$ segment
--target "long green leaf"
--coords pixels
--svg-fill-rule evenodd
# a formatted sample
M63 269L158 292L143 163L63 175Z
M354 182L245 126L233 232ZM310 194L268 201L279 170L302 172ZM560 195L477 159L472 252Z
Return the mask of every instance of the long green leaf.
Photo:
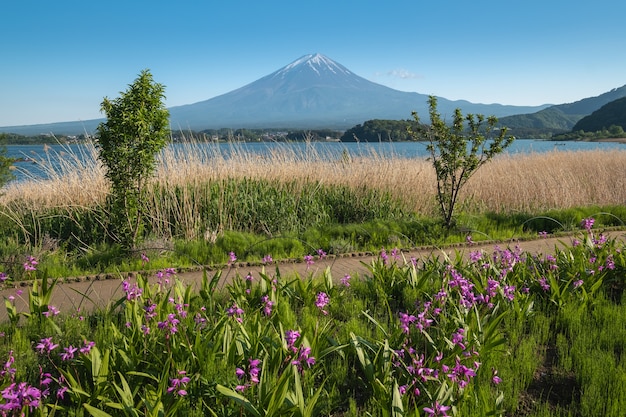
M114 417L109 414L88 404L83 404L83 406L92 417Z
M217 384L216 389L223 395L243 406L245 410L249 412L254 416L259 417L264 417L254 406L250 401L240 394L233 390L224 386Z
M402 396L400 393L399 388L397 381L394 381L393 389L392 393L391 416L394 417L401 417L405 415L404 406L403 407Z

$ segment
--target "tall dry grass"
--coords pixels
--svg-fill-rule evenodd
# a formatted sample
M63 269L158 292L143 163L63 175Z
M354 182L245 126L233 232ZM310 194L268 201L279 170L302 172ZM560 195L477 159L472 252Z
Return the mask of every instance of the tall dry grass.
M328 153L311 148L301 154L286 146L280 147L264 157L233 144L226 153L215 148L188 143L181 149L167 148L159 157L159 166L154 181L166 190L183 187L187 196L177 203L181 220L192 222L195 212L194 199L207 183L235 178L265 179L277 184L294 182L304 188L314 183L324 185L343 185L362 190L376 189L388 191L394 196L408 203L416 212L426 215L436 215L435 192L436 179L432 166L424 159L411 159L400 156L386 157L373 153L358 157ZM555 151L544 153L501 155L478 170L464 188L459 203L465 211L529 212L589 205L615 205L626 204L626 151ZM48 180L32 179L6 185L0 200L0 206L4 210L19 200L20 206L35 209L42 207L86 207L103 204L108 188L103 167L97 162L97 150L92 146L86 148L84 155L72 155L69 151L62 155L63 169L56 169ZM154 207L153 215L158 216L159 204L174 204L165 193L151 196ZM46 157L38 161L45 170ZM218 203L228 205L227 200Z

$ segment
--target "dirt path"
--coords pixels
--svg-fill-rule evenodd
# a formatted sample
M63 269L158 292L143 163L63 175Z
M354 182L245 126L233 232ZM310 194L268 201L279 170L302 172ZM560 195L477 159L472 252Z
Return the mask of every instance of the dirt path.
M120 299L124 293L121 286L122 277L96 278L59 282L55 288L50 304L55 306L64 313L75 312L79 313L103 307ZM556 248L561 248L572 245L574 239L580 238L580 234L523 241L514 240L507 242L452 246L444 248L428 247L402 252L407 261L413 257L420 259L446 254L454 258L456 251L466 257L471 252L480 250L491 253L496 246L513 249L518 245L523 252L537 254L554 253ZM279 268L282 276L321 274L328 266L334 279L338 280L348 274L354 277L362 276L368 273L367 265L380 254L376 253L357 253L335 257L330 256L322 260L316 259L314 265L308 265L304 262L279 263ZM222 270L221 286L239 273L242 277L251 274L255 279L259 276L262 266L240 263ZM28 311L28 286L13 288L8 288L0 291L0 297L6 299L11 296L15 297L15 305L19 311ZM203 275L203 270L178 273L178 278L183 282L196 288L200 286ZM608 237L626 242L626 231L612 231L603 233ZM5 308L0 308L0 321L8 319ZM268 273L273 273L274 267L270 266L265 268ZM217 272L209 270L209 276L211 277ZM21 296L17 291L22 291Z

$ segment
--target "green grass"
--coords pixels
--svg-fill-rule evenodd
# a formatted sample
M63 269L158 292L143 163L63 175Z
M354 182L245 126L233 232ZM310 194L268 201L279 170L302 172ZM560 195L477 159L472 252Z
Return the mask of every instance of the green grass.
M104 309L90 312L65 311L58 315L49 314L46 288L39 286L30 292L31 308L23 314L9 314L9 321L0 324L0 360L7 363L0 377L0 388L11 390L15 381L42 388L42 371L52 378L47 384L51 394L28 415L50 415L53 410L66 416L149 415L154 406L164 415L216 415L357 416L426 415L424 409L438 404L448 408L448 415L543 416L620 416L626 400L626 367L622 358L626 343L625 248L622 242L599 243L581 234L579 245L558 250L552 259L494 249L480 260L430 258L418 266L394 258L391 252L371 262L369 273L345 286L329 275L303 277L264 273L250 281L240 276L217 292L217 278L208 275L196 293L171 276L168 282L146 276L129 283L124 295ZM69 346L83 347L86 341L96 342L93 350L65 360L60 356ZM184 394L174 394L167 389L180 377L185 370ZM259 359L258 380L251 379L251 360ZM36 347L48 339L58 346L50 351ZM42 271L30 271L40 285L47 279ZM233 236L227 243L250 244L243 236ZM329 305L319 305L321 292L329 296ZM64 400L57 400L56 391L67 387ZM293 341L287 335L292 329L300 334ZM311 355L315 362L301 362Z
M186 267L227 263L229 251L235 252L241 261L257 262L268 253L276 259L300 258L320 248L331 254L379 250L383 247L414 247L465 242L470 236L473 241L493 241L535 237L539 232L558 233L579 230L581 219L595 217L597 227L623 227L626 222L626 208L622 206L593 206L538 213L472 214L459 211L454 229L446 230L438 219L414 213L401 201L374 189L300 182L273 183L268 180L241 178L174 187L155 186L144 210L145 232L136 250L130 257L119 250L109 233L109 214L104 206L82 207L30 208L16 200L0 214L0 261L15 279L22 277L21 264L27 255L36 255L52 276L75 276L141 269L140 253L146 253L159 268L169 266Z

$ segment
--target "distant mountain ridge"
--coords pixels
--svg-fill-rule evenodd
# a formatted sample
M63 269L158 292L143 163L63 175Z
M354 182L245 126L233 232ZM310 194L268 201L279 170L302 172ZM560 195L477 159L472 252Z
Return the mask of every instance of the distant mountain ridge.
M499 124L503 126L507 126L513 135L520 135L515 131L526 130L530 132L534 130L553 133L563 132L572 130L577 123L586 116L601 108L603 106L615 100L626 97L626 85L602 94L598 96L582 99L576 102L557 105L554 105L531 114L521 114L499 118Z
M589 115L585 116L574 125L572 129L574 131L580 131L593 132L611 128L611 126L619 126L624 130L626 130L626 97L622 97L622 98L612 101L604 105L600 108Z
M169 108L171 129L200 131L207 129L232 128L284 128L303 129L328 128L343 130L372 119L406 120L411 118L411 111L417 111L425 121L428 116L428 95L411 92L403 92L372 82L353 73L344 66L321 54L309 54L301 57L276 71L249 84L225 94L196 103ZM461 108L464 113L476 113L496 116L502 120L509 116L535 114L548 110L560 117L575 112L571 117L580 119L578 106L568 107L577 103L555 106L516 106L497 104L478 104L463 100L453 101L438 96L438 109L443 117L451 117L456 108ZM0 131L29 135L42 133L69 134L93 133L102 119L26 126L0 127ZM599 103L597 108L590 109L585 115L600 107ZM589 101L589 108L596 103ZM553 118L549 111L546 117ZM569 120L564 124L576 123Z

